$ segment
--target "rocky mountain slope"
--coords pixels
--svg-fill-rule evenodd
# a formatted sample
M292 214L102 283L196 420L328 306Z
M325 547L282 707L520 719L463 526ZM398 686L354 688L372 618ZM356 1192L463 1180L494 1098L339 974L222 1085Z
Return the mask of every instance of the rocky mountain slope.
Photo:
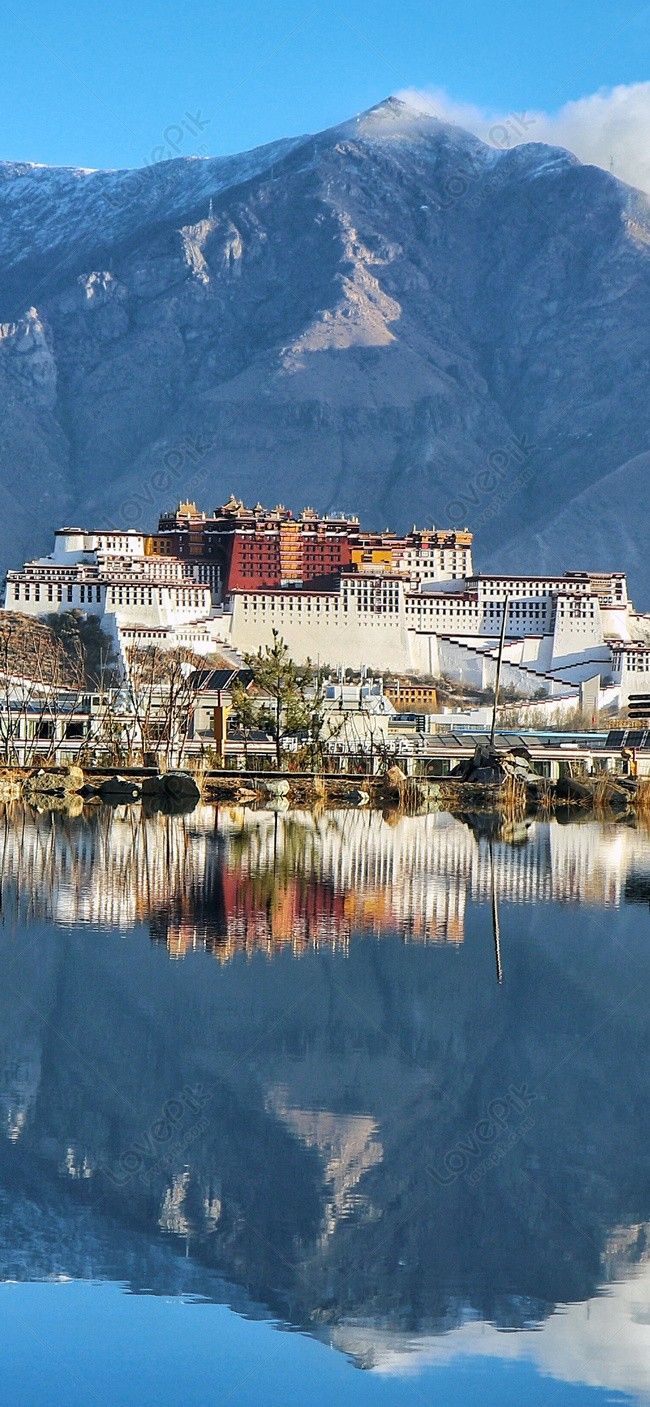
M393 100L320 135L278 143L237 158L173 160L138 172L95 172L0 164L0 498L3 565L48 548L51 529L65 519L154 524L159 509L188 494L209 508L233 490L243 497L360 511L368 526L430 521L474 526L480 565L626 567L639 604L650 605L650 566L643 549L644 455L649 449L650 283L650 204L645 196L563 151L536 144L498 152L467 133Z

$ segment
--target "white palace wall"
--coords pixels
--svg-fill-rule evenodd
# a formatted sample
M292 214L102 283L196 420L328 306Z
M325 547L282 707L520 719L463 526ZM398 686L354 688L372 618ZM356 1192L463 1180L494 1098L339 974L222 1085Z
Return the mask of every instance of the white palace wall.
M413 640L397 609L386 614L361 610L351 601L345 610L339 593L260 592L233 594L231 643L238 651L253 651L272 643L274 629L279 632L294 660L301 665L308 661L346 668L401 671L407 668L426 668L412 657Z

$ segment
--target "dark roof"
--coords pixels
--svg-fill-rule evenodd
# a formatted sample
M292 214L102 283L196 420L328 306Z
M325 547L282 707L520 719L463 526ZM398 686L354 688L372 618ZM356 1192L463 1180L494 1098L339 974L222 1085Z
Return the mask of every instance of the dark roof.
M257 743L275 746L273 739L264 730L253 728L245 735L242 729L234 725L228 727L227 744L233 742L241 742L249 745Z
M456 733L452 732L426 734L429 741L439 747L455 751L460 747L474 749L478 746L484 748L490 745L490 735L486 732L477 733L465 732ZM527 753L531 739L515 733L496 732L493 746L497 751Z

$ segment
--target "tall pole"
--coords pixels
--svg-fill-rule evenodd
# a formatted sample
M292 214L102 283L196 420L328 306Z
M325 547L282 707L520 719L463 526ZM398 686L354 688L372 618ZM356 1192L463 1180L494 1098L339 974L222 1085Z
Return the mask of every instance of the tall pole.
M490 735L490 745L494 744L498 700L500 684L502 661L508 615L509 603L509 598L506 594L504 598L503 614L501 626L494 693L494 697L492 719Z
M489 843L491 877L491 909L497 984L501 985L503 981L503 975L501 958L500 929L498 902L492 839Z

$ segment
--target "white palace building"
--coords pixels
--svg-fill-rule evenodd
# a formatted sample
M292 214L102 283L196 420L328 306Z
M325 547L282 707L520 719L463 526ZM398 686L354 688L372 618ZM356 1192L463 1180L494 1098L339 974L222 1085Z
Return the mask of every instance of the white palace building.
M650 616L637 613L629 599L625 573L574 571L555 576L506 576L473 574L470 551L460 556L454 569L419 572L417 560L382 567L361 565L319 582L233 590L222 600L216 563L157 551L157 539L137 531L90 531L65 527L56 532L53 553L7 573L5 609L37 617L78 609L98 617L123 661L130 646L181 646L204 656L225 650L252 651L271 642L274 629L280 633L295 660L341 668L442 675L483 689L493 684L503 611L507 610L503 681L526 695L576 699L580 684L599 682L601 704L624 707L632 695L650 692Z
M9 570L6 581L5 610L38 617L78 610L100 618L103 630L110 636L123 662L130 647L183 647L205 657L215 651L223 634L223 625L213 615L213 589L201 570L188 562L150 553L148 536L135 530L97 531L63 528L56 532L53 554L27 563L19 570Z
M270 642L274 628L279 632L297 661L318 660L327 665L445 676L483 689L493 685L504 607L507 613L502 681L525 694L576 697L580 684L598 679L603 703L624 707L631 694L650 692L650 616L639 616L628 599L625 574L569 572L562 576L530 577L479 575L448 581L416 583L398 574L344 574L332 588L233 592L231 639L238 649L249 650Z

